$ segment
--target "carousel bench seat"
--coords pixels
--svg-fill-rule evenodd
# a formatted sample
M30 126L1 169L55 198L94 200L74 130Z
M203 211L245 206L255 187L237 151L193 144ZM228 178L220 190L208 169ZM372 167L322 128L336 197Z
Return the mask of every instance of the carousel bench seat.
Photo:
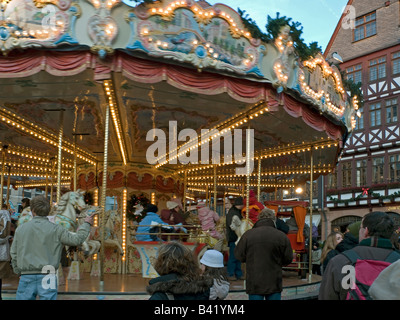
M143 278L151 278L158 277L158 273L156 271L153 266L156 259L158 250L161 245L166 242L152 241L134 241L132 244L137 250L139 252L142 264L142 274ZM194 253L197 256L206 245L207 244L201 243L187 242L183 242L184 245L189 247Z

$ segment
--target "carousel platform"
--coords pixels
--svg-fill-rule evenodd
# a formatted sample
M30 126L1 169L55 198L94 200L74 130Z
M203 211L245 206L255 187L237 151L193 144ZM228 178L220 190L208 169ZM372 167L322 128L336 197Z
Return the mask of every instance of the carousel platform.
M65 279L65 283L59 285L59 289L58 300L147 300L150 296L146 293L145 288L149 280L148 278L144 278L139 274L105 274L104 279L103 288L101 288L99 277L90 276L90 273L82 273L81 280L71 280ZM283 280L283 285L282 300L291 300L316 299L318 295L321 277L317 275L312 275L312 281L309 283L307 274L307 279L299 279L297 272L292 272L284 271ZM2 296L3 300L15 300L16 292L18 285L18 276L12 276L11 278L3 279ZM226 300L248 300L248 296L245 291L245 281L241 280L231 282L230 292ZM68 270L63 270L66 276Z

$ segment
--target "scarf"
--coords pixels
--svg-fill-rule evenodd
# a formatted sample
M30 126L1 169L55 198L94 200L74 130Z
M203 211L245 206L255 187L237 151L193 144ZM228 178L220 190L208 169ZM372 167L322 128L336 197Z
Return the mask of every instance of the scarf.
M368 246L381 248L392 249L394 248L392 243L390 239L380 238L373 236L362 240L359 244L361 246Z

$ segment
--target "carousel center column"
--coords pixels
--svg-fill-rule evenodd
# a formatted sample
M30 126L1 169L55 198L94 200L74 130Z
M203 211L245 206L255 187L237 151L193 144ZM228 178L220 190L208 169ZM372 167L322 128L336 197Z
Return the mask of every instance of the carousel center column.
M100 259L100 285L101 291L104 287L104 253L105 231L105 213L106 201L107 179L107 171L108 151L109 129L110 106L107 102L106 106L105 121L105 130L104 151L103 174L102 188L101 203L100 207L102 208L101 213L100 221L101 225L100 229L101 231L101 238Z

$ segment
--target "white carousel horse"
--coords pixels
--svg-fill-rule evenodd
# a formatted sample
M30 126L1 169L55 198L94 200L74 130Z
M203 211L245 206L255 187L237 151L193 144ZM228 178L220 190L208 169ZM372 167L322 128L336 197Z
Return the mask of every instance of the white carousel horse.
M121 226L122 221L120 216L116 210L110 210L105 212L105 222L104 229L105 233L104 238L104 245L117 246L120 255L123 255L123 250L121 242L118 236L118 232ZM94 239L101 241L101 228L98 226L95 234Z
M238 237L238 238L236 242L237 245L241 237L246 231L251 229L253 227L253 223L249 220L245 219L240 220L240 219L238 216L234 215L232 219L232 221L230 227L236 234Z
M79 225L77 222L76 208L80 211L88 208L84 200L84 191L77 190L76 192L72 191L66 193L61 197L59 202L55 210L54 223L60 225L66 229L71 232L76 232ZM94 243L91 250L88 244L86 239L82 246L86 257L90 254L94 254L94 249L96 246ZM92 214L94 210L90 213Z

